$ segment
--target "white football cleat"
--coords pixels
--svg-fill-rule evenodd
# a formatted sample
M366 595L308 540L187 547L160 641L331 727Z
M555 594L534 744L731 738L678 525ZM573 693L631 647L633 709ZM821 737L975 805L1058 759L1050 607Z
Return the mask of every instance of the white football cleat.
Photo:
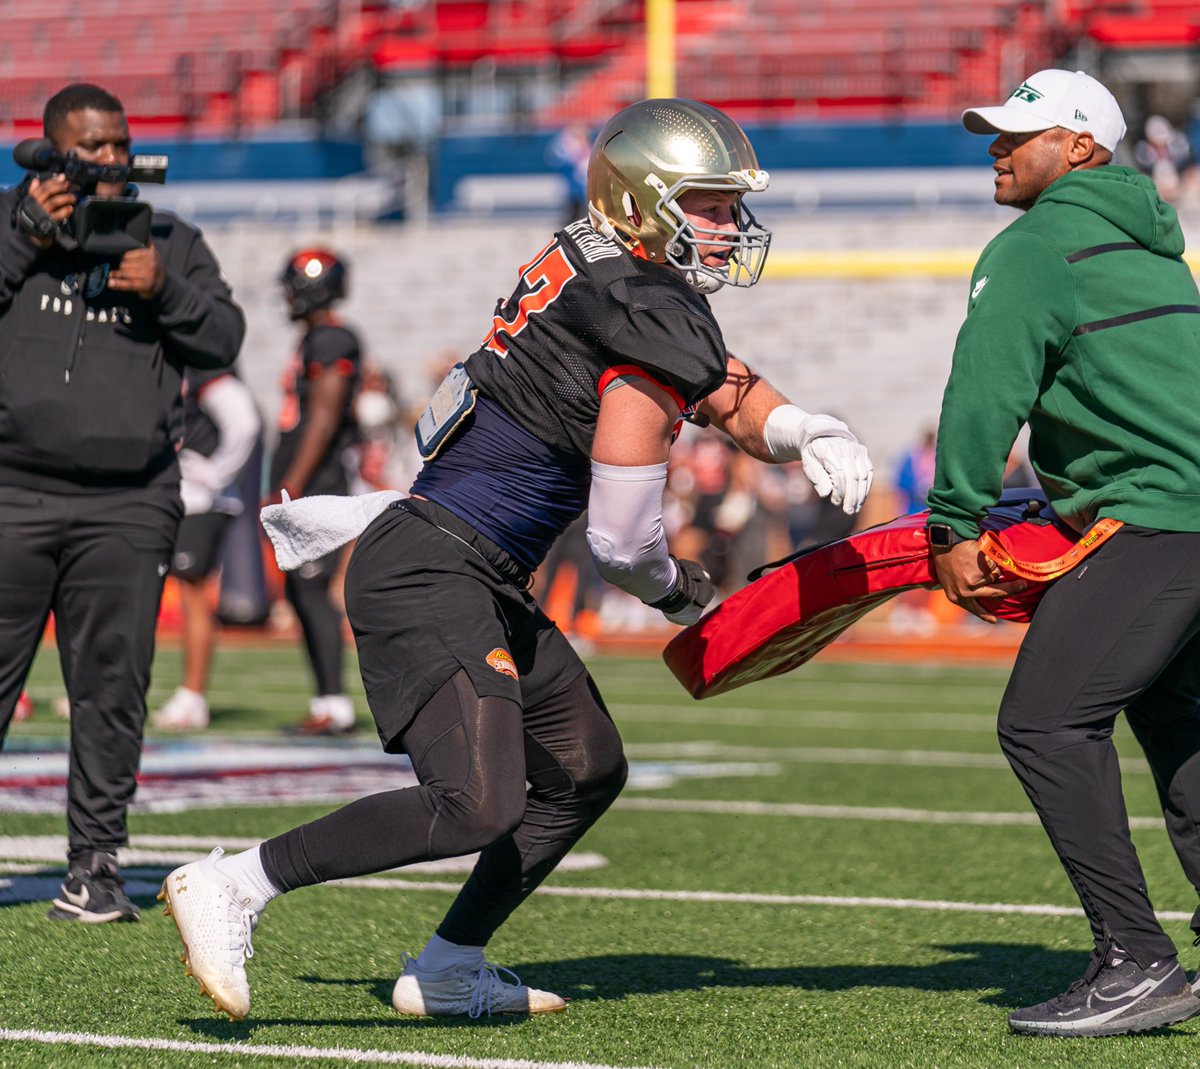
M151 714L151 720L154 727L161 730L174 731L190 731L207 729L210 722L210 713L207 701L203 694L179 686L162 707Z
M558 995L524 986L513 971L484 962L479 966L460 966L440 972L430 972L420 969L416 959L405 953L403 971L393 988L392 1003L397 1012L404 1015L427 1016L465 1015L474 1018L495 1013L529 1014L559 1012L567 1009L567 1001ZM511 982L500 977L501 971L511 977Z
M223 850L217 846L206 859L182 866L168 875L157 898L166 902L164 913L173 918L184 946L182 960L187 966L186 974L196 979L202 993L233 1020L242 1020L249 1012L250 996L244 963L253 956L251 937L260 915L247 906L244 898L239 896L236 883L218 870L215 864L223 855Z

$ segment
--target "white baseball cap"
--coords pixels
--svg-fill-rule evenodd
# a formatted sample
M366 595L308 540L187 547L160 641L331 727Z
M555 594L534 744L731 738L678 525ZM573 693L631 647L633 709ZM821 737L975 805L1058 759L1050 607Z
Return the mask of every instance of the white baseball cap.
M970 132L981 134L1033 132L1058 127L1077 132L1090 131L1098 145L1112 152L1126 133L1126 125L1117 101L1106 87L1083 71L1048 69L1032 74L1017 88L1003 105L968 109L962 113L963 126Z

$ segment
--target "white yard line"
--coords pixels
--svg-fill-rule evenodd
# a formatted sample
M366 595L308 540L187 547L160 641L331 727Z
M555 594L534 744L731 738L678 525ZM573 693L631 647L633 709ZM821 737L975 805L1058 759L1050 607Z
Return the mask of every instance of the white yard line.
M895 765L900 766L989 769L1002 769L1011 773L1009 764L1002 754L995 752L940 751L850 747L748 747L709 741L696 741L655 744L628 744L626 750L630 757L667 759L671 757L695 758L712 757L736 758L745 760L768 759L779 762L831 764ZM1143 758L1120 757L1121 773L1148 773L1150 768Z
M534 892L554 897L589 898L608 900L642 900L753 904L787 906L821 906L1023 915L1048 916L1085 916L1080 908L1041 904L985 903L881 897L767 894L742 892L676 891L655 889L596 888L543 886ZM461 890L461 884L364 877L335 881L338 885L374 889L397 889L455 893ZM1190 921L1193 915L1190 911L1157 911L1155 916L1164 921Z
M1041 826L1035 812L935 811L901 807L870 807L736 801L668 799L625 797L617 800L613 807L621 809L731 815L753 815L929 824L954 824L996 826ZM1138 829L1162 828L1164 824L1162 817L1129 817L1130 827Z
M619 1067L595 1063L537 1061L525 1059L493 1059L399 1051L384 1051L355 1048L325 1048L295 1045L255 1044L237 1042L223 1043L144 1038L92 1033L58 1032L35 1030L0 1029L0 1040L19 1041L80 1047L223 1055L231 1057L247 1057L284 1058L298 1060L324 1060L346 1064L386 1064L447 1069L619 1069Z
M757 718L758 722L789 726L817 727L834 729L919 730L953 731L986 734L994 738L996 734L996 713L905 711L852 711L822 708L766 709L759 707L708 708L701 710L664 704L626 703L609 700L606 705L620 718L644 720L662 719L676 722L702 712L706 722L720 722L722 713L741 722Z

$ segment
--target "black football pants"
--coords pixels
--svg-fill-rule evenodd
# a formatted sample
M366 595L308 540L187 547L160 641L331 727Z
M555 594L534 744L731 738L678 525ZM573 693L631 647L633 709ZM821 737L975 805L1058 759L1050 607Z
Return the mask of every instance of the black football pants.
M6 731L50 614L53 610L61 667L72 708L67 802L70 860L75 860L94 850L113 852L127 841L126 810L135 792L159 604L183 507L177 485L100 493L64 495L0 486L0 741Z
M1115 941L1143 967L1177 953L1173 943L1156 920L1130 833L1112 734L1115 718L1123 708L1153 772L1170 837L1188 880L1200 889L1200 533L1161 532L1127 525L1074 570L1054 584L1040 603L1018 656L999 714L1000 745L1035 807L1083 905L1100 954ZM1200 925L1200 908L1192 926Z
M285 596L294 609L301 626L305 646L313 673L317 695L342 694L343 690L344 615L332 598L331 588L341 560L342 551L338 550L285 574Z
M481 946L550 872L620 793L627 771L619 736L589 675L582 673L560 692L527 709L507 698L478 696L466 671L459 671L436 692L399 737L400 748L409 754L421 785L372 795L263 844L262 857L269 879L284 891L329 880L381 871L414 862L481 852L478 863L438 929L438 935L456 944Z

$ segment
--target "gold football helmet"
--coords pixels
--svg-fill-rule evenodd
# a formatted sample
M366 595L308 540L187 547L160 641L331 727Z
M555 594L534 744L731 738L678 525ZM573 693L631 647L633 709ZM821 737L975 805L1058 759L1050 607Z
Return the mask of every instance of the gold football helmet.
M625 108L607 122L596 139L589 161L587 189L590 220L598 230L627 247L633 255L680 269L692 288L707 294L724 285L750 287L760 278L770 242L770 231L759 224L742 200L745 193L766 190L770 176L758 167L755 153L743 130L720 110L703 103L682 99L648 99ZM735 191L738 195L734 211L736 232L693 226L678 203L679 194L694 189ZM698 245L728 247L729 256L722 268L702 264Z

